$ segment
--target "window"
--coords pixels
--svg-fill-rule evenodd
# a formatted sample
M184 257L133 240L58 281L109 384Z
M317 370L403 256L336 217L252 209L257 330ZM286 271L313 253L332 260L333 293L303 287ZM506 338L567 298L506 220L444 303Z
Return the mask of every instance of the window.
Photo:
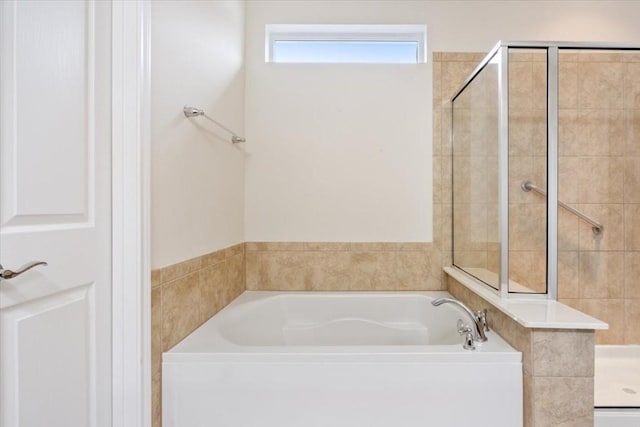
M266 25L266 61L280 63L396 63L415 64L425 62L426 40L426 25Z

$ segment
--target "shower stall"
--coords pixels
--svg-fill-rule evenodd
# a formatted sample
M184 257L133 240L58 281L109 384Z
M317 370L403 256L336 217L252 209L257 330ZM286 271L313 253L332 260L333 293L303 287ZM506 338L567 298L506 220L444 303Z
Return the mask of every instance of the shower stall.
M452 165L453 265L493 289L504 298L547 298L556 300L607 322L610 330L596 332L595 406L605 408L640 408L640 46L614 44L535 42L500 42L476 68L452 98Z

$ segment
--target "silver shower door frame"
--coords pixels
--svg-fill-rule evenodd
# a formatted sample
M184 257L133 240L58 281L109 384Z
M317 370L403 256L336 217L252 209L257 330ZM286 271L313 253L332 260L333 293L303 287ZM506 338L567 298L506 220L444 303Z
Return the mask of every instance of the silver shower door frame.
M559 51L563 49L570 50L640 50L640 45L621 43L595 42L520 41L499 41L484 58L450 99L452 103L485 67L495 56L498 67L498 100L499 104L498 131L499 152L498 157L498 170L499 189L498 193L499 209L499 291L487 285L488 289L498 293L503 298L513 297L538 299L542 298L554 300L558 299L558 131L558 83ZM547 49L547 194L546 273L547 289L546 293L529 294L509 292L509 214L508 210L509 162L508 150L509 146L509 103L508 82L509 48L526 49ZM453 145L454 130L453 108L451 108L451 136Z

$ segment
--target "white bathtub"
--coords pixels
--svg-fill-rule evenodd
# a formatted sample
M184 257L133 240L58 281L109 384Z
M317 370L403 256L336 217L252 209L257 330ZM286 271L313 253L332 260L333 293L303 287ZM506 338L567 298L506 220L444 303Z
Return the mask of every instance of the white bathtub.
M464 350L456 328L457 318L467 319L461 310L449 304L434 308L430 303L434 298L451 295L445 292L399 293L292 293L247 291L163 356L163 427L360 427L467 426L517 427L522 425L522 374L521 355L494 333L488 333L488 341L475 351Z

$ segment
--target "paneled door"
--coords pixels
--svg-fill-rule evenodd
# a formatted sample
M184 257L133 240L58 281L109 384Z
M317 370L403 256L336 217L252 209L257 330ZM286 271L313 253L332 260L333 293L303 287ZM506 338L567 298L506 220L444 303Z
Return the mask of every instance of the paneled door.
M107 426L111 424L111 183L111 3L106 1L23 1L1 0L0 7L0 260L3 277L0 281L0 426L5 427L74 427ZM13 277L10 271L19 272L20 267L34 261L46 262Z

